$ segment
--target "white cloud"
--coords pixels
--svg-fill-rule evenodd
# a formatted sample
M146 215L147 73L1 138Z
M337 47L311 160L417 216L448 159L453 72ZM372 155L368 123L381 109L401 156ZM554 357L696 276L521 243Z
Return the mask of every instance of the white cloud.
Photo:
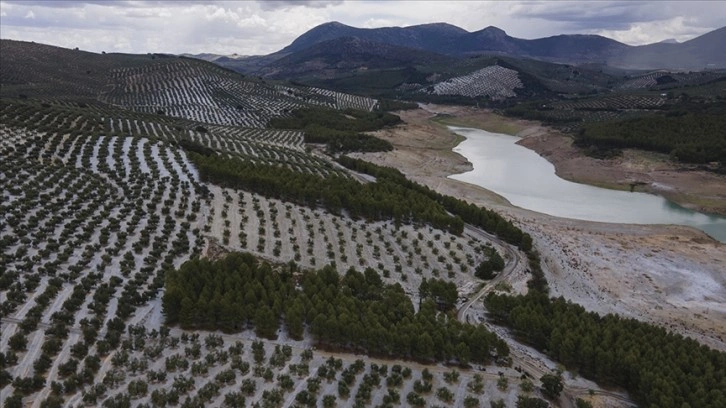
M598 33L622 42L626 42L630 44L637 45L647 44L662 41L668 39L675 39L681 42L686 41L693 38L696 33L692 30L688 20L683 17L676 17L663 21L645 22L631 25L627 30L600 30Z
M406 25L402 24L400 20L396 20L384 18L371 18L366 20L360 24L360 28L369 28L388 27Z
M329 6L339 5L344 2L341 0L326 1L316 0L277 0L273 1L262 1L260 5L263 10L270 11L300 7L321 8L325 8Z

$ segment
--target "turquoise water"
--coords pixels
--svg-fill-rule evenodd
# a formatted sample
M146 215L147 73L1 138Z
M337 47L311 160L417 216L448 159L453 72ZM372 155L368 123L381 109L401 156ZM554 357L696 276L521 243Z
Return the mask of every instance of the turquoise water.
M560 217L602 222L644 224L675 224L692 226L702 230L722 242L726 242L726 217L712 216L686 209L659 196L643 193L611 190L567 181L557 176L553 165L533 151L516 144L519 138L512 136L487 132L479 129L456 127L448 127L454 132L467 138L453 150L468 159L473 165L474 169L468 172L450 176L450 178L478 185L501 195L515 206Z

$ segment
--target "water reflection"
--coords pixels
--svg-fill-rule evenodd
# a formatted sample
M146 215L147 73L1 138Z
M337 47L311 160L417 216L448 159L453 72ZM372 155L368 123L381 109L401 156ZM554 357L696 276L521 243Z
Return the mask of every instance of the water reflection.
M693 226L702 230L722 242L726 242L726 218L692 211L658 196L642 193L611 190L570 182L557 176L553 165L533 151L516 144L518 137L492 133L477 129L455 127L449 129L467 138L454 149L473 163L474 169L470 172L449 176L454 179L475 184L496 192L509 200L513 205L543 213L568 218L603 222L645 224L676 224Z

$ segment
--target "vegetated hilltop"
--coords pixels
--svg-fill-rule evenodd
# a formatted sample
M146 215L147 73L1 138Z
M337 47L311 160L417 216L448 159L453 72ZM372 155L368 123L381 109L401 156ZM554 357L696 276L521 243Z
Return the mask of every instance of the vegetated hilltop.
M371 110L377 102L373 100L321 89L266 82L255 78L247 77L200 60L159 55L96 54L25 42L2 40L0 45L3 57L0 62L1 78L3 85L0 95L13 98L76 99L83 97L106 104L136 111L192 119L211 124L230 124L249 127L264 127L270 118L287 114L300 107L313 105L344 109L349 108Z
M60 98L66 97L77 98L86 97L95 99L103 90L107 84L109 72L120 65L132 67L145 64L149 60L158 56L150 56L115 54L99 54L77 50L73 50L42 44L9 40L0 40L0 51L2 55L0 62L0 83L2 83L1 95L18 97L22 95L44 96Z

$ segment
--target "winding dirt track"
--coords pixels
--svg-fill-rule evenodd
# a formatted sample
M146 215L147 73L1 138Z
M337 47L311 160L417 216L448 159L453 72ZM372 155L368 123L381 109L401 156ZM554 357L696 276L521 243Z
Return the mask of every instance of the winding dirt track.
M473 226L467 225L464 231L469 235L492 241L506 250L504 258L506 262L504 269L486 284L473 296L457 310L457 319L463 322L476 324L475 316L471 318L469 313L471 306L479 302L487 294L494 290L498 283L507 282L520 264L525 266L527 261L518 249L489 233ZM495 333L508 344L513 367L517 367L526 375L536 381L544 375L552 373L555 363L533 349L516 341L508 329L494 325L485 320L480 323L485 325L487 329ZM578 398L584 398L590 396L606 397L610 406L630 407L635 405L626 393L602 389L593 383L592 386L584 386L573 381L568 381L567 377L573 378L571 374L565 378L562 396L559 400L559 406L565 408L574 407L574 401Z
M477 294L473 296L457 310L457 319L463 322L470 322L467 313L470 307L493 289L497 283L504 281L517 267L521 260L521 254L513 247L496 236L489 233L479 228L468 225L465 228L465 232L469 235L494 242L505 249L506 253L504 257L507 263L502 271L485 285L482 288Z

